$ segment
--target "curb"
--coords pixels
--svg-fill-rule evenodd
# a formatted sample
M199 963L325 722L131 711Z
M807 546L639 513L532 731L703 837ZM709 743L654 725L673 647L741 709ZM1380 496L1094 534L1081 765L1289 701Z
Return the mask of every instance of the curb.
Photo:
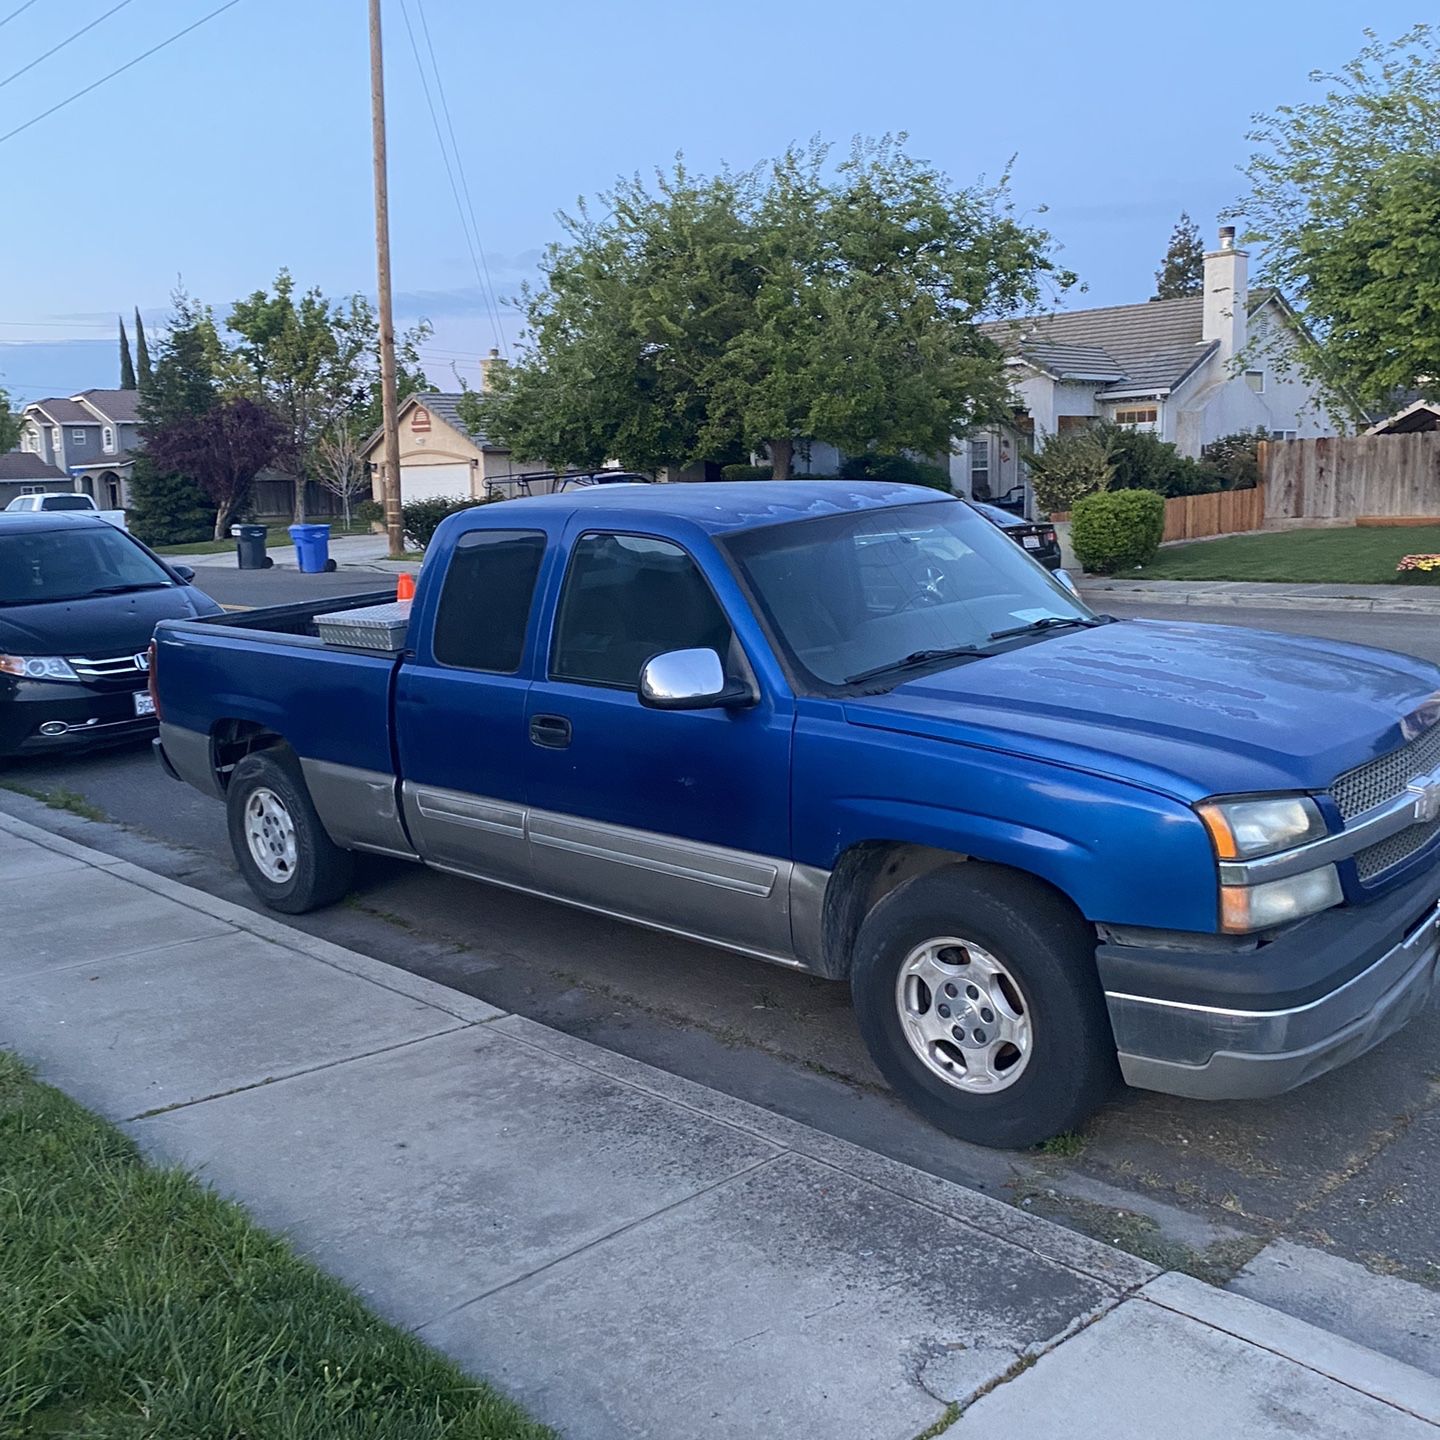
M1225 588L1230 582L1215 582L1215 590L1177 590L1163 583L1130 586L1104 582L1093 582L1082 578L1079 582L1082 598L1107 598L1113 601L1140 604L1267 609L1321 610L1360 613L1440 615L1440 597L1393 598L1387 594L1379 597L1362 594L1339 596L1307 594L1286 588L1273 593L1258 586L1243 589ZM1199 586L1205 582L1175 582Z

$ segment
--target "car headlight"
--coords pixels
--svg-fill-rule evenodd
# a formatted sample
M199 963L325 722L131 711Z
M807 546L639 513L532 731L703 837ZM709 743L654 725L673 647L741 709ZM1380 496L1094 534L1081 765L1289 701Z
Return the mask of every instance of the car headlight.
M78 682L79 678L67 660L61 657L22 656L0 654L0 673L16 676L23 679Z
M1218 858L1222 860L1247 860L1275 854L1323 837L1329 832L1316 804L1310 797L1301 795L1215 802L1199 806L1198 812L1210 835Z
M1335 865L1327 865L1291 876L1248 886L1221 886L1221 908L1222 930L1231 933L1246 933L1278 927L1341 903L1343 894Z

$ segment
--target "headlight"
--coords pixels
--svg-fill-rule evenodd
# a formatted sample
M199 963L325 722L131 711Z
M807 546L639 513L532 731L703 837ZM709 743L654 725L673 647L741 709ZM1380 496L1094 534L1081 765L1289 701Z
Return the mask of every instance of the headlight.
M1231 933L1245 933L1277 927L1341 903L1343 894L1335 867L1328 865L1292 876L1249 886L1221 886L1222 930Z
M1218 858L1222 860L1246 860L1274 854L1326 836L1327 828L1315 802L1307 796L1282 796L1260 799L1217 802L1200 806L1199 813L1209 832Z
M67 660L60 657L21 656L0 654L0 672L25 679L77 682L79 678Z

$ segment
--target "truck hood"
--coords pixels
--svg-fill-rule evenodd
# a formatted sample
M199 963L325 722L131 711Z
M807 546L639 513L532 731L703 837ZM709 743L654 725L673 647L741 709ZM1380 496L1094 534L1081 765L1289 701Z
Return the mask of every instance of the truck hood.
M0 606L0 653L97 657L141 652L148 646L156 624L163 619L191 619L220 612L221 606L191 584L67 601L56 601L16 606Z
M1440 717L1440 668L1418 659L1372 648L1227 626L1161 621L1123 621L1090 629L1057 632L1049 638L904 683L886 694L845 701L850 723L1028 755L1036 759L1105 773L1191 801L1210 795L1254 791L1325 788L1341 773L1400 744Z

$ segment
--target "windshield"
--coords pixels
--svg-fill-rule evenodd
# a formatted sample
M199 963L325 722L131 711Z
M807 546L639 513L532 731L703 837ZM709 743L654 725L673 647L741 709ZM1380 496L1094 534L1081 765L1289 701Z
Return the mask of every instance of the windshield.
M0 604L15 605L79 598L134 589L170 586L176 582L140 546L112 526L99 521L92 527L0 533Z
M1044 622L1096 623L1092 613L999 530L962 503L933 502L776 525L735 535L725 542L792 665L801 676L826 691L911 665L943 662L951 650L986 652L1008 631L1045 633Z

